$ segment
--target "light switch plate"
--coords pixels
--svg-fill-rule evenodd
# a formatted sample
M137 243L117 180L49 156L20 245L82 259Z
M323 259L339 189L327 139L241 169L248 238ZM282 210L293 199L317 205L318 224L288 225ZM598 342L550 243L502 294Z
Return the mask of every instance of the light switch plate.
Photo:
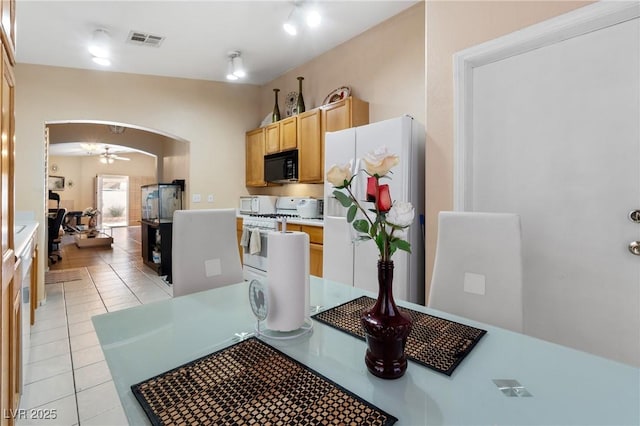
M214 202L214 196L211 194L210 193L207 197L207 201L210 203Z

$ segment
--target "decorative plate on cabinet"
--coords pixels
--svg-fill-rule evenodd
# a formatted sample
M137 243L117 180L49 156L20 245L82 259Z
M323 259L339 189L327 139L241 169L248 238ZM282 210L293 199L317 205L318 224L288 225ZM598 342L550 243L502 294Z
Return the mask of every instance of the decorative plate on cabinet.
M298 93L296 92L289 92L285 100L285 115L286 117L290 117L296 113Z
M345 86L344 86L334 90L326 96L323 102L323 106L324 105L338 101L350 96L350 88Z

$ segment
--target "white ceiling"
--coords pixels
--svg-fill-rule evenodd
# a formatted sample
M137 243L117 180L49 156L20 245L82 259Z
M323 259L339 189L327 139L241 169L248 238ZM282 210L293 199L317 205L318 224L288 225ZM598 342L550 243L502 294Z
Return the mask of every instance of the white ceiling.
M105 28L111 35L112 64L108 71L220 81L225 81L227 66L227 51L240 50L249 76L238 82L262 85L363 32L418 2L419 1L381 0L314 1L323 18L320 28L303 30L296 38L285 33L282 26L293 7L293 1L196 1L184 0L162 1L55 1L18 0L16 9L17 21L16 62L88 69L106 70L92 62L87 46L93 32L96 28ZM167 37L159 48L134 45L125 41L131 30Z

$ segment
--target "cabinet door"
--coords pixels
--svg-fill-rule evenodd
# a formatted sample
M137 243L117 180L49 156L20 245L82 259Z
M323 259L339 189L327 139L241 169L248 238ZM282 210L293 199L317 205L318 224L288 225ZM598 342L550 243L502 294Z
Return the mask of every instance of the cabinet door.
M322 183L324 178L324 149L321 134L321 112L318 108L298 115L298 136L299 142L298 146L299 164L299 183Z
M351 98L346 98L342 100L328 105L322 108L323 114L323 133L326 132L338 131L352 127L351 118Z
M247 132L246 137L246 186L253 187L266 186L264 179L264 174L265 136L264 129L260 128Z
M11 390L10 395L10 408L14 410L18 408L20 397L20 393L22 369L22 336L21 329L22 311L21 288L20 274L19 269L15 275L13 284L14 290L13 292L14 296L11 323L10 348L10 386Z
M0 414L7 411L1 411L11 407L12 391L10 378L12 345L9 337L12 323L13 305L14 300L11 287L14 274L14 266L15 258L13 250L13 222L14 201L13 189L14 183L13 160L14 121L13 117L14 99L14 87L13 70L6 52L1 47L2 53L2 82L1 91L2 107L0 125L1 138L0 165L0 241L2 259L0 316L1 320L0 353ZM0 419L0 425L10 424L14 422L2 415Z
M241 264L243 264L243 248L240 244L242 236L243 230L243 219L241 218L237 218L236 221L237 238L238 242L239 252Z
M312 243L310 246L310 274L315 276L322 277L323 275L323 245Z
M280 150L282 151L296 149L298 145L298 140L297 127L298 117L294 116L281 121L280 124Z
M265 154L271 154L276 153L280 151L280 122L277 122L270 125L265 128Z

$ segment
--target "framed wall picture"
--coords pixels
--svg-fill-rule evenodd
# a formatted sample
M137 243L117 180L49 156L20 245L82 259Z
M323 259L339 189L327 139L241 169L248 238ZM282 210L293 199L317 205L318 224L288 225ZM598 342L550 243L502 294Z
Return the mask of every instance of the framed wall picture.
M55 191L63 191L65 187L65 177L59 176L53 176L49 175L48 178L48 190Z

